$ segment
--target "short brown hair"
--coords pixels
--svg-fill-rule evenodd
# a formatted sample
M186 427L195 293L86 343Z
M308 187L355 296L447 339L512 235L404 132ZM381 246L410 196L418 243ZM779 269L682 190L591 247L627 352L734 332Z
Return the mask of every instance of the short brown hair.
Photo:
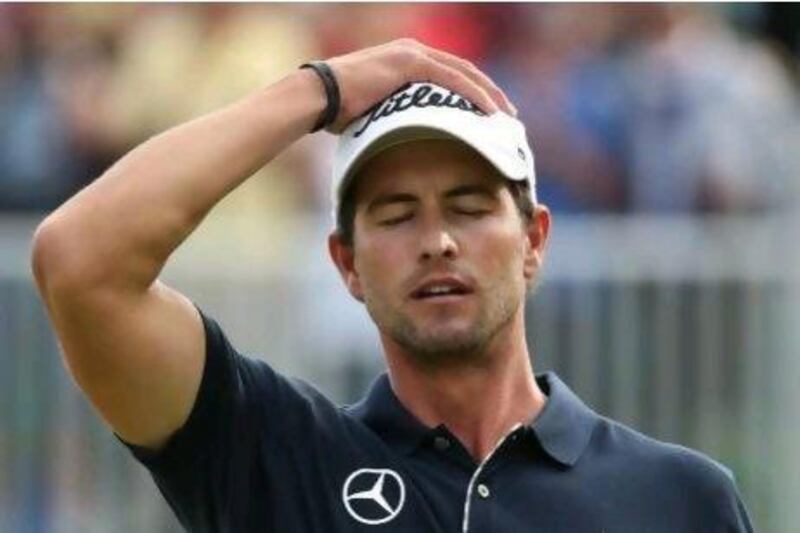
M335 231L338 235L340 240L345 246L352 247L354 240L354 223L356 207L355 193L357 177L353 178L345 191L341 200L337 214ZM519 213L526 223L533 219L534 205L530 195L530 185L528 180L516 181L502 178L514 201Z

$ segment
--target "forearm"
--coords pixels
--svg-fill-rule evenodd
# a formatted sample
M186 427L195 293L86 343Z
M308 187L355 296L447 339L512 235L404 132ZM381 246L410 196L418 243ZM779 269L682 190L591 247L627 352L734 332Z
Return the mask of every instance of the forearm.
M325 106L325 94L314 72L303 69L222 109L173 128L148 140L123 157L99 178L51 214L37 231L34 255L37 278L44 270L53 271L65 282L143 291L152 284L170 255L188 236L217 202L256 171L309 131Z

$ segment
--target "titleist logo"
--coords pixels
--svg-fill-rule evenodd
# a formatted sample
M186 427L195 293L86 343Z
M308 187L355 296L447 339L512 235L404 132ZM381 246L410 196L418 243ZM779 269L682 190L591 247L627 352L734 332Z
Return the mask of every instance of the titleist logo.
M412 93L404 92L412 85L408 83L401 87L387 99L377 104L366 112L369 116L363 126L352 135L357 138L362 134L374 123L381 119L413 107L448 107L474 113L480 116L487 115L476 106L459 95L450 91L446 94L436 91L432 85L421 85Z

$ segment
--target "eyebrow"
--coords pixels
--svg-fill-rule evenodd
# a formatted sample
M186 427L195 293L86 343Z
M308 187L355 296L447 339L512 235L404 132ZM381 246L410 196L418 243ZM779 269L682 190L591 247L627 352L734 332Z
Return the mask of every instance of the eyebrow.
M456 187L446 192L444 197L449 198L472 195L479 195L494 198L495 196L493 189L484 185L473 184L469 184Z
M366 209L367 214L382 206L395 203L410 203L417 202L418 198L412 194L404 193L392 193L390 194L380 195L372 200L368 205Z
M414 203L419 201L418 197L409 193L391 193L380 195L373 199L368 205L366 209L366 213L370 213L379 208L386 205L398 203ZM478 195L490 198L495 198L494 190L484 185L472 184L468 184L455 187L447 191L444 195L447 199L473 195Z

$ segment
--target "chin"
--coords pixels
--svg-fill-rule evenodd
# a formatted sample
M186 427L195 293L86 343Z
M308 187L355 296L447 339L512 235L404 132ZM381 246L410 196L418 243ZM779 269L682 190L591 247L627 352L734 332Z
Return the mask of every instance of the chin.
M493 321L483 313L458 312L422 313L403 312L374 304L373 300L367 299L367 309L380 331L405 350L411 357L427 366L432 365L436 366L464 362L479 356L503 321Z
M449 361L463 361L480 352L487 340L479 329L470 324L457 327L441 327L420 329L395 336L395 340L418 358L422 359L429 363Z

